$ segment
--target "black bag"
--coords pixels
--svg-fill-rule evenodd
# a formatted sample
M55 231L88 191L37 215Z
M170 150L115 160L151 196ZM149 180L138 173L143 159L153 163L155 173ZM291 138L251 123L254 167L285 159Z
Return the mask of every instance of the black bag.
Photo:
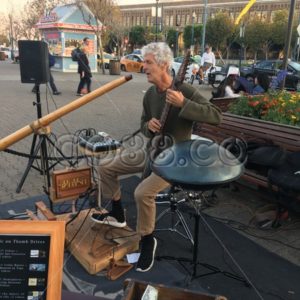
M74 48L71 53L72 61L78 61L79 57L82 52L79 48L79 47L75 48Z
M266 142L254 141L249 141L247 144L247 156L248 154L247 167L250 168L255 168L255 166L263 166L269 168L277 168L285 161L286 157L286 153L278 146L271 143Z
M281 206L292 210L300 214L300 203L299 199L300 191L300 152L296 152L294 153L288 153L285 161L279 168L275 168L270 170L268 176L269 183L279 188L277 200Z
M278 168L274 168L269 171L268 178L271 184L275 185L279 187L288 192L300 192L300 152L295 152L293 153L288 153L285 160L283 164L281 164Z
M54 66L55 64L55 57L51 54L49 52L49 66L50 68Z

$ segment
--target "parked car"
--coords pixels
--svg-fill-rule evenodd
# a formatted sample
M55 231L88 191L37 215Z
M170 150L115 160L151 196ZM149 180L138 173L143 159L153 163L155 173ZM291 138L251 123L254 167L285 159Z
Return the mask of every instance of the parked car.
M212 87L217 88L218 88L221 83L224 79L230 75L239 76L240 76L240 72L239 67L235 64L224 64L226 65L212 67L210 71L209 71L207 75L208 79L208 84L212 85Z
M199 68L199 64L197 63L198 57L198 56L196 57L191 57L190 59L190 63L187 69L185 80L192 84L197 72L198 72ZM184 59L184 56L179 56L181 57L176 57L173 62L172 65L171 75L174 77L176 76L182 63Z
M11 49L7 47L0 47L0 52L4 52L5 54L5 58L9 58L10 60L11 56Z
M142 54L141 49L134 49L132 53L132 54L136 54L141 55Z
M109 62L111 59L115 59L115 57L111 54L104 52L103 53L104 61L104 65L105 69L109 69ZM100 68L101 65L101 56L99 52L97 55L97 63Z
M144 60L142 56L137 54L130 54L121 58L120 62L121 68L122 71L135 72L139 72L143 73L143 64Z
M279 71L281 71L283 62L282 60L262 60L251 66L247 67L241 67L240 74L244 77L248 79L252 79L259 73L263 73L268 74L271 80L277 77ZM289 61L287 68L287 73L285 81L285 88L289 90L293 90L300 91L300 64L293 61Z

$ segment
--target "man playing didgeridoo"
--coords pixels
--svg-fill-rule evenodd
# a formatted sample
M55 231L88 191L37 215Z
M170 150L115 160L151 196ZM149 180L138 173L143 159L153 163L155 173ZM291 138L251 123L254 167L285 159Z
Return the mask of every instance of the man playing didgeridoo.
M142 52L144 59L144 64L143 69L147 77L148 82L154 84L146 91L143 101L143 110L141 118L141 131L145 136L150 138L160 131L161 125L159 120L166 102L171 104L171 109L169 113L167 121L164 127L164 132L173 138L174 144L191 138L192 126L194 121L216 124L220 123L221 117L220 110L203 97L197 89L192 86L185 83L181 84L177 87L178 91L171 89L173 79L170 73L173 57L172 51L166 43L159 42L157 43L151 43L143 47ZM153 265L157 242L153 234L155 227L156 209L155 198L158 193L169 186L170 184L152 172L150 175L141 181L135 190L134 195L137 207L137 225L136 230L141 236L141 253L136 268L137 271L144 272L150 270ZM133 159L131 153L123 154L117 157L109 164L99 167L101 183L101 188L103 196L112 198L112 210L107 214L93 213L92 218L96 223L107 224L117 227L122 227L126 226L126 222L124 212L122 205L121 194L118 176L121 175L140 172L144 170L145 160L145 154L142 150ZM142 159L143 163L137 163L141 161Z

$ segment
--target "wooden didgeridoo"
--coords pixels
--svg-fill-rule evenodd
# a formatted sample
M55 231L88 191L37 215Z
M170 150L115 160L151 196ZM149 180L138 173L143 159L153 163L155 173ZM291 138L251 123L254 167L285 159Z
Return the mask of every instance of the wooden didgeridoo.
M132 75L127 75L112 81L97 89L81 97L41 118L34 121L30 124L20 129L0 140L0 151L4 151L3 150L31 134L39 129L48 125L52 122L69 113L90 102L96 98L102 95L123 84L132 79Z

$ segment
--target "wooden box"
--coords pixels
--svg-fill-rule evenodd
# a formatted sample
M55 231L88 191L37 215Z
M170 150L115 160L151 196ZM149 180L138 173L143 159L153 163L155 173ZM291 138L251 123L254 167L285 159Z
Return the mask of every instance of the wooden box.
M50 197L52 202L64 201L68 199L75 199L81 194L87 191L92 186L91 177L91 167L86 168L68 169L63 170L59 170L53 171L52 176L52 186L50 192Z
M89 274L95 274L104 269L109 267L112 258L117 261L123 258L127 254L136 251L139 247L139 236L132 230L128 227L122 228L118 228L93 222L90 218L90 215L96 211L94 209L90 211L88 209L80 212L80 213L76 219L66 226L66 247L81 265L86 269ZM68 215L64 215L64 219L68 220Z
M132 280L125 280L125 287L124 295L122 300L138 300L142 299L143 294L149 284L158 290L158 300L180 300L184 299L193 300L227 300L227 298L223 296L205 294L195 291L191 291L186 289L170 287L160 284L153 284L148 282Z

